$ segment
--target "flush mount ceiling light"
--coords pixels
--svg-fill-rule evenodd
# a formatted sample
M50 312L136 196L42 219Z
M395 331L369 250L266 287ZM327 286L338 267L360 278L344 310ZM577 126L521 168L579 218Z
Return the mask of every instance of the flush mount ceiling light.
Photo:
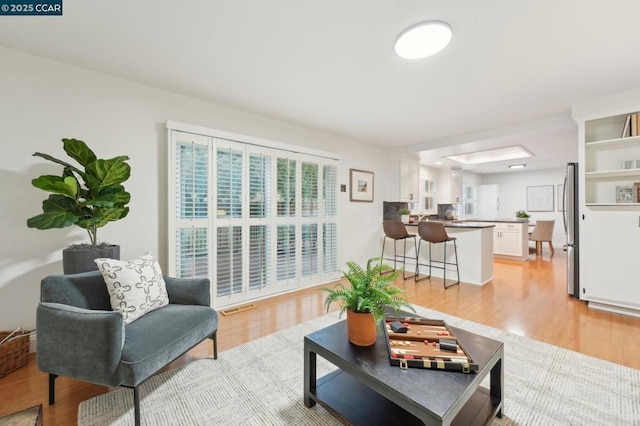
M524 168L527 166L524 164L514 164L507 166L511 169L519 169Z
M446 157L447 158L467 165L493 162L497 161L512 160L522 158L532 157L533 155L521 146L514 146L498 149L474 152Z
M410 27L401 33L398 37L395 44L395 50L398 55L405 59L421 59L432 55L442 50L450 43L453 33L452 28L448 23L441 21L426 21Z

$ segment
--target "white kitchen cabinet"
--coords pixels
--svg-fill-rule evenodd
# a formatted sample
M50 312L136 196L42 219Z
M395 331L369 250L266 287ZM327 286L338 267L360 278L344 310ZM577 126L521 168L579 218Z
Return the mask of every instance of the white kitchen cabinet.
M589 307L636 316L640 316L640 287L638 281L637 253L640 246L640 206L637 189L633 184L640 183L640 122L636 127L636 131L625 130L629 116L633 119L640 109L640 99L626 100L620 109L611 109L616 106L609 104L605 111L573 112L579 127L579 161L583 166L579 168L579 214L579 260L580 298L589 302Z
M640 246L640 216L638 211L616 211L597 209L590 209L585 212L585 217L582 221L584 231L580 236L580 257L582 293L580 297L589 301L589 307L632 314L640 317L640 289L638 276L637 251Z
M450 171L451 196L450 200L453 203L461 203L463 199L462 190L462 170L453 168Z
M420 166L418 161L401 158L400 161L400 201L406 201L411 203L415 203L419 202L420 186Z
M496 222L493 233L494 241L494 256L504 258L519 260L524 260L528 259L528 222Z

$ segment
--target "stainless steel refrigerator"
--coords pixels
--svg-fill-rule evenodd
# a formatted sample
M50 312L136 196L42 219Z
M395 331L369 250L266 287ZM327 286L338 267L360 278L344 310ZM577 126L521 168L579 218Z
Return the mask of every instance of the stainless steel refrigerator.
M576 298L580 299L581 292L579 274L579 224L578 191L578 163L567 163L565 178L563 188L563 195L564 227L567 240L567 288L568 294Z

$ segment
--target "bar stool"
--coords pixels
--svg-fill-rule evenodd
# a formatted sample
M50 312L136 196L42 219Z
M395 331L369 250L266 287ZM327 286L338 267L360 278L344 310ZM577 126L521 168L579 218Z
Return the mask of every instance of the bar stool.
M394 264L393 270L395 271L397 263L402 263L403 267L406 266L407 255L406 244L407 239L413 238L414 246L416 248L416 236L408 233L405 226L402 222L395 220L384 220L383 225L384 235L381 259L393 260ZM384 258L384 251L387 237L393 240L394 252L393 259L389 258ZM398 256L396 249L396 241L403 240L403 254ZM404 275L407 268L403 268L403 279L413 278L415 275L408 276ZM418 260L416 251L415 261L417 265ZM412 259L414 257L408 257ZM399 260L400 257L403 260Z
M460 283L460 279L457 252L456 237L449 237L443 224L439 222L426 222L420 222L418 226L418 232L420 239L418 245L417 256L419 257L421 242L425 241L429 243L429 274L425 277L418 279L420 265L425 266L427 265L416 262L415 282L420 281L431 277L431 267L436 268L443 269L443 283L444 289ZM444 243L444 250L443 261L433 260L431 254L431 244ZM456 265L457 279L455 283L446 285L446 275L447 265ZM455 263L451 262L447 262L446 248L449 241L453 241L454 245ZM441 265L433 265L434 262Z

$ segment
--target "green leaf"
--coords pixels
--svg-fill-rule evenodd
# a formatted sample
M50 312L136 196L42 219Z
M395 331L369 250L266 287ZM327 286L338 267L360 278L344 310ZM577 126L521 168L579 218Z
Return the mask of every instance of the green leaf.
M35 156L40 157L53 162L57 164L62 165L65 169L69 169L81 175L81 176L84 175L84 172L76 167L68 163L58 159L50 155L42 153L37 152L32 155Z
M105 209L102 213L102 218L97 224L98 227L102 227L107 223L111 221L115 221L124 218L128 213L130 208L127 207L123 208L117 208Z
M76 225L83 228L88 229L94 225L94 224L98 224L103 218L102 216L92 216L85 218L81 219L76 222ZM101 225L97 225L98 227Z
M74 200L65 196L55 194L51 194L48 199L44 200L42 204L42 208L44 213L59 212L73 212L76 208L76 204Z
M115 195L116 198L114 202L115 206L123 207L129 202L131 197L130 193L126 192L125 188L121 185L115 185L104 188L99 194L99 199L104 195L111 194Z
M58 176L44 175L32 180L32 185L45 191L63 195L75 199L78 191L78 181L72 176L68 176L64 178Z
M84 206L107 207L105 208L113 207L115 203L117 198L116 194L106 194L101 196L94 199L88 199L82 202L81 205Z
M80 164L85 167L91 163L95 162L97 158L92 150L87 146L85 142L75 139L69 139L66 138L62 139L65 151L68 155L74 159Z
M93 186L95 191L100 191L105 188L113 185L117 185L127 180L130 175L130 166L124 162L111 159L112 160L97 160L86 166L86 170L96 181L87 182L92 186Z
M36 228L42 230L56 228L63 228L75 224L79 217L72 213L59 211L60 212L46 212L28 219L27 222L27 226L31 228Z

